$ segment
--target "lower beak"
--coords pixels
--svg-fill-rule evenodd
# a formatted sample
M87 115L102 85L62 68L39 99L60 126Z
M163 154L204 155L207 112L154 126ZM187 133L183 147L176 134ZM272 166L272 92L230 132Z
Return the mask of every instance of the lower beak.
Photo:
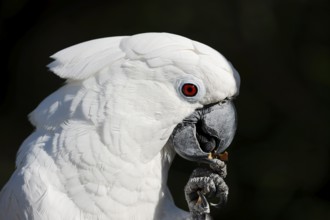
M233 104L230 100L224 100L224 101L198 109L176 126L170 138L170 141L177 153L184 158L188 160L207 163L212 163L214 158L219 158L219 155L229 146L233 139L236 129L236 119L237 121L236 111Z

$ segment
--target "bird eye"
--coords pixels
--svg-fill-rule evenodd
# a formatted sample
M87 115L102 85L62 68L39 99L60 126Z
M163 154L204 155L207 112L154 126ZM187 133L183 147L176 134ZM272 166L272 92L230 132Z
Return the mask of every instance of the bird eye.
M187 75L177 79L176 84L175 83L176 90L180 96L182 98L186 101L190 102L191 103L195 103L201 100L204 96L206 92L205 89L204 85L201 79L198 78L191 75Z
M188 97L193 97L197 94L198 90L197 86L191 83L187 83L183 85L181 89L182 93L183 94Z

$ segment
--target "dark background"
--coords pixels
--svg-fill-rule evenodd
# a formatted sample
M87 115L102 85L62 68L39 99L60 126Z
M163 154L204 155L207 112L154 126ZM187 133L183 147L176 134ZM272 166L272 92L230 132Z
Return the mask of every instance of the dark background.
M59 50L74 44L95 38L155 31L176 33L204 43L218 50L232 62L241 75L241 92L236 101L239 119L238 132L230 149L229 174L226 180L230 188L229 203L222 211L212 210L216 215L215 219L279 219L320 220L330 219L329 131L330 119L330 76L329 25L330 10L329 1L313 0L233 0L203 1L191 0L137 1L37 0L1 0L1 44L0 143L0 188L5 184L14 168L15 155L20 144L33 130L26 117L42 99L63 85L63 81L48 71L45 66L50 62L49 56ZM170 173L169 184L179 207L185 208L183 188L191 171L196 166L177 157Z

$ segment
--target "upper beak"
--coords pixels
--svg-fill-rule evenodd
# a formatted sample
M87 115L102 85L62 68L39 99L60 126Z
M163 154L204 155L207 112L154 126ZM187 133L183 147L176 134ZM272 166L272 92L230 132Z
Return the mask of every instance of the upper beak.
M225 151L232 141L236 130L236 123L237 117L235 108L233 104L230 100L225 100L215 104L205 106L202 108L197 110L176 126L171 136L170 140L175 150L179 155L188 160L208 163L212 163L213 159L210 155L210 153L217 155Z

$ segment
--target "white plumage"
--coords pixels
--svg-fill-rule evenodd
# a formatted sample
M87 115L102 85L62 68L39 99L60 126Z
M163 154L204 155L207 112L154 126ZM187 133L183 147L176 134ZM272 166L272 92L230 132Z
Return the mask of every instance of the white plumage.
M166 184L168 170L174 155L173 149L166 144L175 126L196 109L206 104L214 103L237 94L239 86L239 76L225 58L210 47L177 35L162 33L147 33L130 36L103 38L82 43L63 50L51 56L56 60L49 65L50 70L61 77L67 79L67 84L46 98L30 115L30 120L37 130L26 139L19 150L16 163L17 169L0 193L0 220L24 219L45 220L72 220L89 219L98 220L113 219L117 220L126 219L146 220L151 219L184 219L188 217L188 213L175 207ZM195 99L187 100L179 94L177 86L182 81L197 81L204 93Z

